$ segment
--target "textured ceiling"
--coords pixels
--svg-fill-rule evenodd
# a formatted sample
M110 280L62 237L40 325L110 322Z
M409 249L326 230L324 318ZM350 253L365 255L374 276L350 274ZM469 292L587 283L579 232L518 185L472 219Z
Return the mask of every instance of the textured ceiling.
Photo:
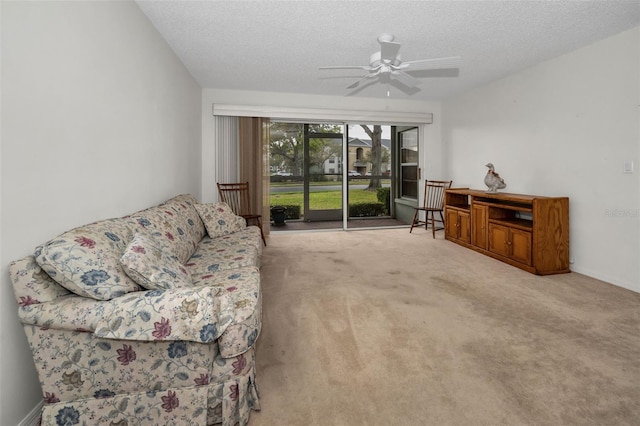
M438 100L463 92L636 26L640 25L640 1L524 1L211 1L153 1L137 0L138 4L202 87L208 88L367 97L390 97L398 99ZM345 65L368 65L370 55L379 50L378 34L391 33L401 45L400 53L404 61L461 55L459 74L456 78L423 71L418 92L409 93L389 84L373 84L353 93L345 88L365 73L357 70L318 70L322 66Z

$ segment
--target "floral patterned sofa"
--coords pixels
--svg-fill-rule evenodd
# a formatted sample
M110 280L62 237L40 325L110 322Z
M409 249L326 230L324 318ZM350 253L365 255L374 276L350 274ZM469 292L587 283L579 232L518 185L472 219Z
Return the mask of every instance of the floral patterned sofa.
M251 411L260 409L255 379L255 344L261 325L260 257L263 249L260 231L232 213L226 204L200 204L190 195L180 195L164 203L122 218L104 220L73 229L36 248L33 255L11 263L9 271L18 305L18 313L32 351L43 394L42 425L98 424L121 425L224 425L247 424Z

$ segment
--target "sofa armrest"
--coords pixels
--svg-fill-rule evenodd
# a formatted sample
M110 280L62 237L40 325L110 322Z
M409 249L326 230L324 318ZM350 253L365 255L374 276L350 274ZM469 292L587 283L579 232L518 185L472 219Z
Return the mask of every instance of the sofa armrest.
M198 287L163 290L154 290L131 293L108 301L103 317L99 320L94 333L97 337L110 339L148 341L179 340L207 343L215 341L234 320L234 303L222 288L210 287Z
M104 317L105 306L106 302L83 297L73 294L69 294L47 302L30 304L18 307L18 315L22 324L29 325L33 325L41 328L63 330L87 332L93 332L100 318Z

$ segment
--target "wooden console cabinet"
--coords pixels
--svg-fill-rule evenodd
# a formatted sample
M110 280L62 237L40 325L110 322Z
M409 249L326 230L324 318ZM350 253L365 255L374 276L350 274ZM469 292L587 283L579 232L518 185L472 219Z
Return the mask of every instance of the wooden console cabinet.
M570 272L569 265L569 199L565 197L549 197L504 193L489 193L484 191L468 189L448 189L445 194L445 235L446 239L535 274L544 275Z

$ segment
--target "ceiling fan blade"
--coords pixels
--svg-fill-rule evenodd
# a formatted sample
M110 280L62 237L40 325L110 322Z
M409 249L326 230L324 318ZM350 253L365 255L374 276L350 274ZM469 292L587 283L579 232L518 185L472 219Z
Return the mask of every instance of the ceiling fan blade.
M391 74L395 79L403 84L408 87L411 88L417 87L420 83L420 81L406 73L402 71L396 70L392 71L391 70Z
M366 75L354 83L347 87L347 89L353 89L358 87L362 82L375 77L379 75L379 71L372 73Z
M381 46L381 61L388 61L392 63L396 60L399 52L400 47L400 43L382 41L384 42L380 42Z
M410 68L411 70L417 69L425 70L428 69L439 69L456 68L459 66L461 58L458 55L453 57L447 57L403 62L398 66L393 68L402 70Z
M373 68L369 66L325 66L323 67L319 67L320 70L331 69L361 69L369 71L374 69Z
M359 86L359 84L368 78L369 77L365 77L363 78L348 86L347 85L347 89L353 89Z

